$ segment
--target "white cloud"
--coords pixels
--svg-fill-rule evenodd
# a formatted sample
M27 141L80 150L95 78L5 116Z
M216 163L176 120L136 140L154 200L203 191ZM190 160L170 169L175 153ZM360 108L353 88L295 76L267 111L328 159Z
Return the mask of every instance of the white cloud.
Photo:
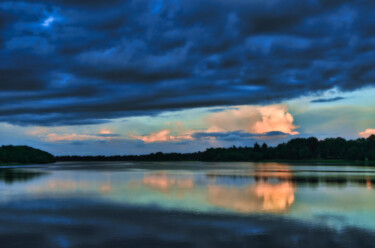
M55 20L55 18L51 16L49 17L43 21L42 26L45 27L49 27Z

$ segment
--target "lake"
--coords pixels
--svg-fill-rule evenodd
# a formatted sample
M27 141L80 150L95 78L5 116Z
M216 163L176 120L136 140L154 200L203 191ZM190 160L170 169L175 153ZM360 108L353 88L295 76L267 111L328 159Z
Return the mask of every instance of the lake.
M273 163L215 163L193 162L66 162L47 165L18 166L0 169L0 247L91 247L273 247L375 247L375 168L370 167L342 165L297 165Z

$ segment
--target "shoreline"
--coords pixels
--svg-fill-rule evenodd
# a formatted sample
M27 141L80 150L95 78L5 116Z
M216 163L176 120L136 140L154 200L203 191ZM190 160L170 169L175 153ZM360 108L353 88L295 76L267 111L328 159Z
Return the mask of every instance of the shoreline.
M280 163L299 164L328 165L336 165L334 164L343 165L370 165L375 166L375 161L359 161L339 160L274 160L244 161L232 160L222 161L216 161L194 160L110 160L112 159L104 160L96 159L90 160L86 160L82 159L82 160L77 159L67 160L58 160L57 158L56 162L215 162L226 163L224 162L233 163L242 163L246 162L253 163Z

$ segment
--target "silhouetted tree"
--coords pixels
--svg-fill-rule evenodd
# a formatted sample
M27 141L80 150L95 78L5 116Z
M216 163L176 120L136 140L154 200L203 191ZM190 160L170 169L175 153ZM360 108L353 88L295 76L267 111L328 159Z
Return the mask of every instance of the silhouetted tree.
M57 159L61 161L71 161L75 160L92 161L117 161L121 160L132 161L221 161L248 161L271 160L285 160L318 159L339 159L369 161L375 161L375 134L366 139L348 140L341 138L328 138L324 140L319 140L315 137L305 138L299 138L293 139L285 143L280 144L275 147L269 147L265 143L261 146L256 142L253 147L239 147L233 146L229 148L209 148L202 152L190 153L185 154L177 153L164 153L160 152L147 155L142 155L136 156L132 155L126 156L93 156L84 157L70 156L58 157ZM0 158L11 156L8 154L3 154L0 149Z
M255 143L254 148L253 147L254 152L261 152L261 148L259 144L257 143Z

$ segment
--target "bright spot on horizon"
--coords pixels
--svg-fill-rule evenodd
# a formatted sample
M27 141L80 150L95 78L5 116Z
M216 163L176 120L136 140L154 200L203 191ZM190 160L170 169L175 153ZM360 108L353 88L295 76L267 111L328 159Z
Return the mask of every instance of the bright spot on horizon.
M100 130L99 133L100 134L104 134L102 135L108 134L112 134L114 133L110 130L105 128L105 129Z
M55 18L51 16L52 17L48 17L47 20L46 18L42 24L43 27L49 27L55 20Z

